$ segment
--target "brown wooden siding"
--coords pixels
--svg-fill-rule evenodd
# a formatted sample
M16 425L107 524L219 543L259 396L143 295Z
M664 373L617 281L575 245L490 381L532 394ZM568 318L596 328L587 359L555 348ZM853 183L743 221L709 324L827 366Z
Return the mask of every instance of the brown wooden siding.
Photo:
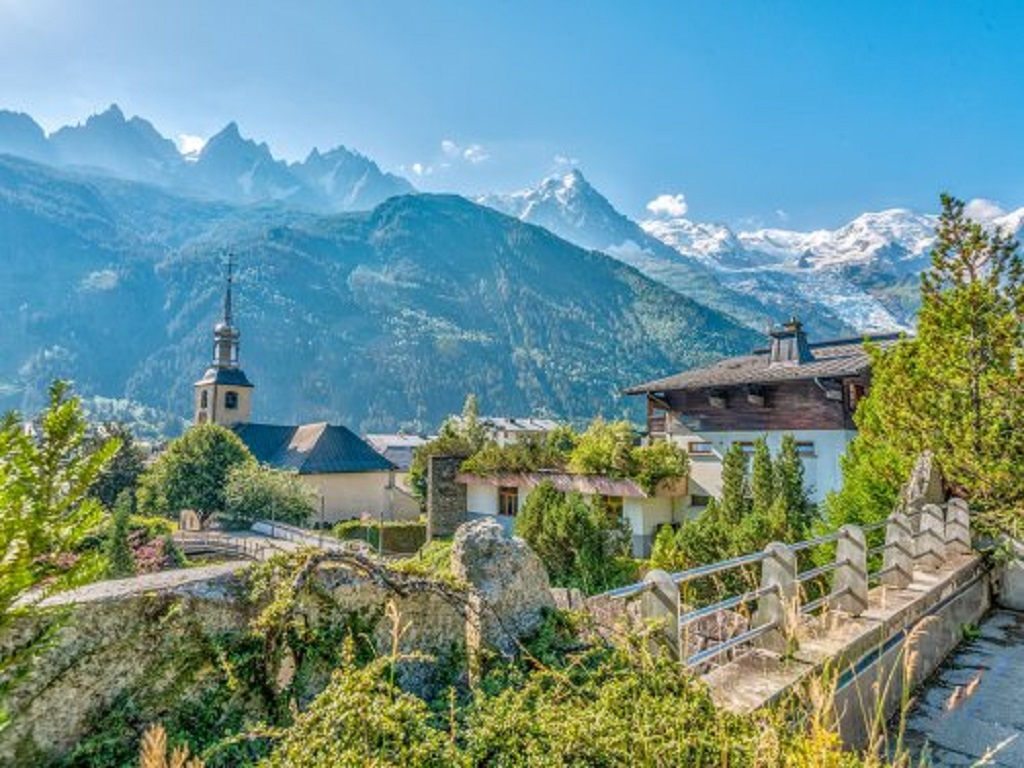
M677 420L698 432L743 431L826 430L854 429L850 404L850 383L867 384L863 378L842 381L842 400L828 399L820 387L813 381L792 381L762 386L758 392L764 396L764 406L749 403L747 387L727 387L697 391L671 390L665 393L665 400ZM662 413L649 407L649 430L654 431L655 426L663 428L658 417ZM724 408L711 405L712 396L716 399L724 397Z

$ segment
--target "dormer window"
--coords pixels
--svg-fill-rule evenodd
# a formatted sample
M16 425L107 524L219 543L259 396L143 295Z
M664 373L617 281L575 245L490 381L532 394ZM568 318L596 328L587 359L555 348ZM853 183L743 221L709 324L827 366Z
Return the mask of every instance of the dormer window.
M224 405L226 409L235 410L238 406L238 393L233 391L229 391L225 393Z

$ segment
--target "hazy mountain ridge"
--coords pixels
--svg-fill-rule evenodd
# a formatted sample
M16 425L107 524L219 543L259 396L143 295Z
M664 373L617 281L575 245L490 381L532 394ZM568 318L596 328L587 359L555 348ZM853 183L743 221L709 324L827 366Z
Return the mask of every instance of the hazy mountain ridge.
M681 296L613 259L566 243L548 232L454 196L400 196L368 212L323 216L274 205L238 207L174 197L154 187L53 170L22 160L0 157L0 273L0 325L15 331L0 338L0 408L33 407L52 377L71 377L84 394L139 403L181 417L191 412L191 385L207 366L222 287L220 260L229 246L240 260L237 306L244 368L256 385L254 417L268 421L329 420L359 428L390 429L402 424L432 427L472 390L491 411L514 413L548 412L568 418L622 413L621 387L748 349L762 338L718 313Z
M0 152L59 167L106 174L123 180L147 182L180 194L235 203L278 201L320 212L368 210L389 197L416 191L406 179L383 171L369 158L340 146L323 153L314 149L303 163L289 163L274 158L268 146L243 137L234 121L208 140L198 153L184 155L148 121L139 117L127 118L116 104L102 113L90 116L84 123L60 128L48 136L30 116L0 109Z

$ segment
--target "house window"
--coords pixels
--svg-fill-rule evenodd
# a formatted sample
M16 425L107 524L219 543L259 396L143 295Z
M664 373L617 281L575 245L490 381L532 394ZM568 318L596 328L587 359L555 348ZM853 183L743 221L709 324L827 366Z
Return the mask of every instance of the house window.
M693 455L711 455L713 452L713 445L711 442L701 441L692 441L688 443L688 452Z
M709 503L711 498L709 495L691 494L691 507L706 507Z
M207 390L203 390L201 393L200 402L200 407L204 409L208 408L208 394L209 394Z
M609 520L613 522L617 522L623 517L623 497L619 496L599 495L600 502Z
M812 457L816 456L814 441L796 441L795 446L797 454L803 457Z
M515 517L517 512L518 504L518 488L514 487L504 487L499 487L498 494L498 514L502 516L511 517Z
M225 408L230 409L237 409L238 405L238 395L235 391L230 391L225 394Z
M735 441L734 445L738 444L742 450L745 455L752 455L755 450L755 443L750 441Z

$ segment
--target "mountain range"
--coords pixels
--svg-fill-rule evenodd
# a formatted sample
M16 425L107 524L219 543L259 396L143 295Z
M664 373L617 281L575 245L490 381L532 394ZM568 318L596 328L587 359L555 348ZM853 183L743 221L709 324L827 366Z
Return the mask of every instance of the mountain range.
M289 163L274 158L268 146L243 137L234 121L227 125L194 154L182 154L174 142L160 134L150 122L137 116L127 119L116 104L103 112L89 117L83 124L63 127L49 135L28 115L0 109L0 152L60 167L108 175L121 179L151 183L179 194L242 204L272 200L313 211L332 212L369 209L390 197L416 191L406 179L380 170L374 161L341 146L322 153L314 148L303 162Z
M112 108L49 135L28 115L0 110L0 325L15 332L0 334L0 407L32 408L50 377L74 377L97 413L158 421L155 431L174 432L188 412L190 382L204 369L220 290L219 261L229 248L239 256L243 357L257 385L257 415L266 420L340 419L358 428L432 427L474 390L490 411L579 417L626 408L616 394L627 384L747 349L762 340L765 326L798 314L816 339L913 327L920 270L927 264L936 218L902 209L863 214L839 229L803 232L774 229L740 231L679 216L680 206L636 221L618 211L576 168L552 175L529 190L476 198L417 194L411 184L350 149L312 150L302 163L281 161L230 123L195 152L184 153L147 121ZM1024 209L1008 213L977 200L968 209L989 225L1020 232Z
M274 203L243 206L178 197L155 186L56 169L10 156L0 158L0 325L0 407L33 410L52 377L69 377L110 416L113 404L142 405L169 416L156 430L170 432L191 409L191 386L210 362L212 335L223 291L222 260L229 248L239 259L236 318L242 332L241 363L255 386L254 417L265 422L340 421L358 429L432 428L474 391L489 411L519 414L544 413L583 420L599 412L614 416L639 405L619 398L623 386L751 348L761 335L601 253L578 248L545 230L452 195L405 195L390 198L370 211L325 215Z

